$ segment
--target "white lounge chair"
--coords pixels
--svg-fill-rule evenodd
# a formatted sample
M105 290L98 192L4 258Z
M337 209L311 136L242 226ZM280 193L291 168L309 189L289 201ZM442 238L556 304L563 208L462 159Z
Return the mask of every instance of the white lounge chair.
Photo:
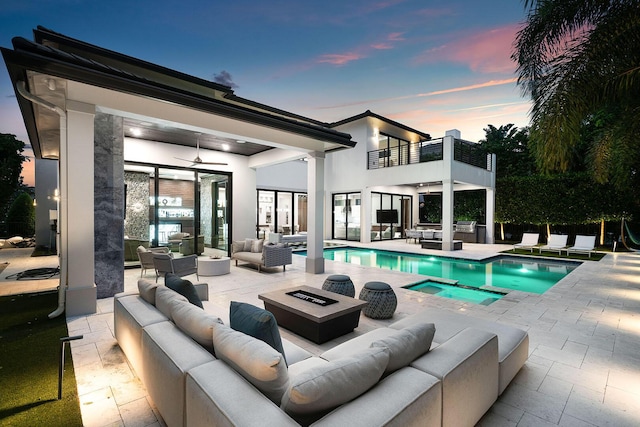
M524 233L521 242L514 245L513 250L518 249L530 249L533 253L533 248L537 246L539 238L539 233Z
M568 237L567 235L551 234L549 237L547 244L539 247L539 254L543 251L558 251L559 255L567 246L567 241Z
M577 235L573 246L567 248L567 256L572 252L577 253L588 253L589 258L594 251L595 253L595 248L596 236Z

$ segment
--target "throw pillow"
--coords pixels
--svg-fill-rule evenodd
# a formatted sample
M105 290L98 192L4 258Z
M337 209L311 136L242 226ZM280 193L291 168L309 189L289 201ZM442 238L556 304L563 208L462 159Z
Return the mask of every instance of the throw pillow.
M268 311L250 304L233 301L231 301L230 308L230 326L233 330L239 331L265 342L282 354L286 365L286 359L276 319L272 313Z
M429 351L435 332L435 327L433 323L418 323L404 328L389 336L378 339L371 344L371 347L384 347L389 349L389 362L384 374L389 374L403 367L407 366L416 359Z
M315 366L290 378L290 384L282 398L281 408L294 418L304 418L314 414L321 417L326 412L363 394L378 382L384 372L389 360L389 354L388 349L380 347L365 349L351 356ZM314 420L304 419L305 424Z
M288 371L282 355L264 342L241 332L232 329L222 324L213 324L213 344L216 357L224 361L259 390L274 403L279 404L289 381Z
M255 239L257 240L253 240L251 250L251 252L256 253L261 253L263 249L264 241L263 239Z
M246 238L244 242L244 246L243 251L246 252L251 252L251 247L252 249L253 241L256 239Z
M212 337L213 331L213 326L215 323L222 324L222 320L216 316L207 313L190 303L178 300L174 300L170 302L172 318L176 326L184 332L210 352L213 352L213 341Z
M140 297L148 303L154 305L155 305L156 301L156 290L158 286L157 284L144 279L138 279L138 288Z
M165 276L165 285L169 288L177 292L187 298L189 302L201 308L204 308L195 288L191 282L173 274L167 273Z
M188 303L188 301L185 297L173 290L165 286L160 285L156 289L156 308L169 319L172 319L171 306L171 301L177 299Z

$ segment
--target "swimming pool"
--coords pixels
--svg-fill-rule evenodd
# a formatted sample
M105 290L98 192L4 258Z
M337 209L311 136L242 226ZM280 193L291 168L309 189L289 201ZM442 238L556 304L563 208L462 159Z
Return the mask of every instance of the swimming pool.
M350 247L324 249L324 259L405 272L445 279L453 284L459 284L474 288L493 287L542 294L576 268L581 262L557 261L502 255L483 261L478 261L373 249ZM295 252L305 256L307 252Z

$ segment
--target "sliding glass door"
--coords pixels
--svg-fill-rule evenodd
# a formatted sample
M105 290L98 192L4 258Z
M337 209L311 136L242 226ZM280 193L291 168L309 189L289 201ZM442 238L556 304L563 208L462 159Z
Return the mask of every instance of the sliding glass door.
M361 237L361 193L345 193L333 195L333 229L332 238L337 239L355 241L360 241Z

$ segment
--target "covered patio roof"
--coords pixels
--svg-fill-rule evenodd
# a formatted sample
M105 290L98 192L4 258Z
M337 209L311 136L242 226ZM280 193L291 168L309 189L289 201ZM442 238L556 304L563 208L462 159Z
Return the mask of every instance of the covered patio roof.
M303 152L324 151L353 147L356 143L349 134L333 130L328 124L238 97L230 87L192 76L71 38L39 26L35 29L33 42L19 37L12 39L14 49L0 48L15 90L22 80L29 92L61 108L69 94L74 93L74 99L96 105L97 110L124 117L127 133L134 126L142 130L141 138L193 147L196 143L195 132L203 134L199 144L205 149L220 150L223 143L227 144L231 153L249 156L275 148L291 149ZM16 95L36 157L57 159L59 155L60 132L58 114Z

